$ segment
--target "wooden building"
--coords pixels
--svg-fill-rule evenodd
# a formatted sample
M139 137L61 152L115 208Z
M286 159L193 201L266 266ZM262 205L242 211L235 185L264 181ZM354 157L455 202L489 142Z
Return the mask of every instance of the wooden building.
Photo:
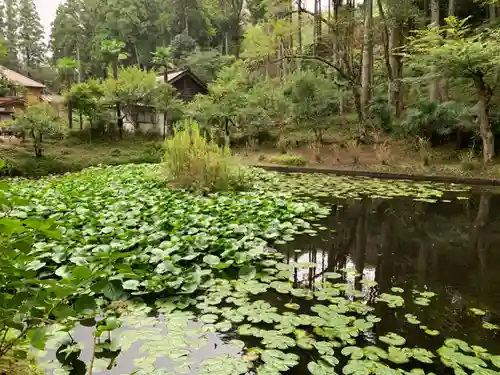
M126 116L124 123L124 129L133 133L136 129L134 122L142 132L158 132L164 136L166 131L166 123L163 113L156 111L155 107L144 105L137 105L134 109L134 113ZM179 97L185 101L191 101L198 94L208 94L208 88L205 82L198 77L189 69L172 71L167 74L167 83L173 86L176 90ZM164 75L157 75L157 83L162 84L165 79Z
M206 84L189 69L183 69L185 70L172 71L167 74L167 82L171 85L177 90L179 97L186 101L191 101L195 95L200 94L204 94L208 93L208 89ZM157 76L157 82L164 82L164 75Z
M0 74L2 75L9 81L15 85L22 88L24 92L15 93L11 96L17 97L21 97L25 99L28 105L37 103L41 101L42 94L46 86L43 84L10 69L0 66Z

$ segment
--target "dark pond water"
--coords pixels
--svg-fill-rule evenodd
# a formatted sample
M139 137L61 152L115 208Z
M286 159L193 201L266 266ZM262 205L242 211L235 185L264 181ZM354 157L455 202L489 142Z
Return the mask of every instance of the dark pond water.
M428 203L405 199L323 200L332 207L331 215L315 224L328 228L314 236L304 235L285 245L277 245L277 249L285 255L285 260L316 263L315 268L297 270L294 276L294 282L311 287L325 280L325 271L352 270L362 276L344 272L342 282L351 283L364 293L363 300L375 307L375 314L383 318L374 328L374 338L389 332L396 332L407 338L407 344L434 350L440 346L445 338L452 337L463 339L471 344L483 346L496 355L500 353L500 331L484 329L482 323L500 324L500 195L478 191L466 200L451 198L449 202ZM113 335L122 339L128 333L140 338L127 347L115 358L98 358L93 374L119 375L133 373L147 361L148 352L172 339L172 332L165 328L164 315L146 317L145 313L134 318ZM229 341L233 339L244 340L248 348L259 342L251 342L231 332L224 334L202 332L203 324L190 321L183 327L189 334L189 367L166 361L156 361L150 370L139 374L199 374L199 365L204 359L221 354L237 355L241 351ZM425 290L437 293L428 307L407 302L404 309L390 309L386 304L373 302L380 293L387 292L394 286L403 288L405 299L411 301L412 289ZM91 360L93 343L92 334L93 328L79 327L73 335L76 342L84 344L80 358L86 364ZM428 335L417 325L410 325L403 316L412 312L431 329L440 331L437 336ZM290 301L276 293L266 293L271 304L279 306ZM307 359L285 374L308 374ZM470 314L469 308L478 308L487 312L485 316ZM53 351L42 360L57 364ZM439 373L452 373L442 368L421 368ZM82 362L82 369L70 374L85 374L85 368ZM304 358L308 356L306 352L295 351ZM370 286L369 280L377 282L377 286ZM47 373L58 374L51 368Z

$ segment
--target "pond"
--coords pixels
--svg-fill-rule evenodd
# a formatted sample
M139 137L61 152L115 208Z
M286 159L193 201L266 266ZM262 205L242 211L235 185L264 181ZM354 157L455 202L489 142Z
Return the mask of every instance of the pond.
M500 243L500 196L491 191L448 185L306 175L266 175L255 189L263 194L274 190L289 191L293 199L279 204L280 211L263 213L269 202L259 196L260 223L266 223L257 235L266 240L264 251L235 271L224 263L224 253L202 260L213 268L212 277L199 284L202 293L187 292L173 295L136 291L118 298L103 310L97 310L75 326L69 336L63 325L55 325L45 350L38 352L39 362L48 374L138 375L153 374L251 374L268 375L331 374L338 373L362 375L423 374L491 375L500 373L500 253L496 248ZM259 222L258 215L251 220L241 220L229 230L244 233L238 240L255 241L253 232L241 226ZM322 206L290 206L292 201L309 202L310 197ZM294 212L291 216L283 212L284 207ZM236 210L242 215L245 205ZM245 209L251 211L256 202Z

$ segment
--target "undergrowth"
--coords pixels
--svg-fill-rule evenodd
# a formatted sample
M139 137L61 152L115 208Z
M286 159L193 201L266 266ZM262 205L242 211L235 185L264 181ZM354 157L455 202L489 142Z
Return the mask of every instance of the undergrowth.
M270 158L269 160L271 163L284 165L295 166L303 166L307 163L304 157L297 155L283 154L285 155L277 155Z

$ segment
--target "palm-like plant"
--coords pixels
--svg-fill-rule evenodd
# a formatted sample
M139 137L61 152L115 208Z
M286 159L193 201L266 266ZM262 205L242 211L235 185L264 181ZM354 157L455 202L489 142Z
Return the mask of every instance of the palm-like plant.
M65 88L69 89L74 80L74 76L78 68L78 64L76 60L70 57L64 57L57 60L56 67L65 87Z
M122 51L125 47L125 43L121 41L115 40L104 40L101 45L101 52L106 61L112 65L113 77L116 81L118 78L118 65L120 60L124 60L128 57L127 53ZM116 106L117 126L119 131L120 139L123 135L123 119L121 111L121 106L119 102L116 102Z
M128 53L127 53L122 50L125 48L125 43L121 41L115 40L104 40L101 45L101 52L103 56L107 63L111 63L113 71L113 76L116 80L118 76L118 65L119 61L126 59L128 57Z
M168 73L169 69L176 68L172 61L172 55L173 49L170 47L157 47L155 52L152 53L153 57L152 61L154 65L158 66L163 68L164 82L167 83L168 81Z

